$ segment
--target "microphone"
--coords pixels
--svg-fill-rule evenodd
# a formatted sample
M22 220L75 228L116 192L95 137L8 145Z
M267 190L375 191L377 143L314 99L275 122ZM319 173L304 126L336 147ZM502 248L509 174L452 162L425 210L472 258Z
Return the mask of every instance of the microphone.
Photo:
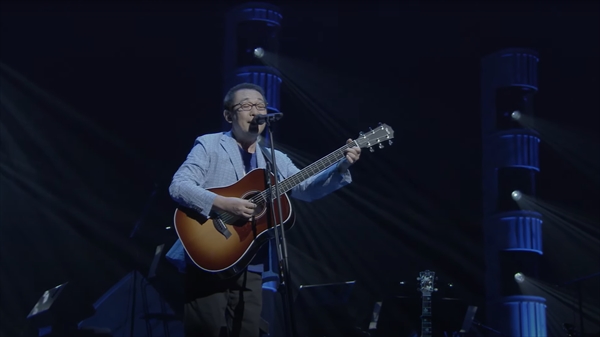
M272 122L280 120L283 116L283 113L269 113L271 114L257 115L255 116L251 123L253 124L260 125L265 124L267 121Z

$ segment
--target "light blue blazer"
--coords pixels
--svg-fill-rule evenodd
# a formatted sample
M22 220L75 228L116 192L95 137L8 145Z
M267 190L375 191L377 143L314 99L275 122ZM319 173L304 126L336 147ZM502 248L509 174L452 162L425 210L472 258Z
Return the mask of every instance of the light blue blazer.
M192 209L203 215L208 216L212 208L216 194L206 189L231 185L238 181L246 174L239 147L231 132L227 132L208 134L198 137L186 159L173 176L169 189L170 195L175 202L184 207ZM341 174L337 168L341 161L318 174L306 180L291 190L290 197L309 202L323 197L350 183L352 179L349 170ZM279 173L279 182L301 170L282 152L275 150L276 161ZM179 238L166 255L167 259L176 266L180 272L184 272L186 264L186 253ZM261 150L257 150L257 168L266 168L266 162ZM270 154L270 148L265 151Z

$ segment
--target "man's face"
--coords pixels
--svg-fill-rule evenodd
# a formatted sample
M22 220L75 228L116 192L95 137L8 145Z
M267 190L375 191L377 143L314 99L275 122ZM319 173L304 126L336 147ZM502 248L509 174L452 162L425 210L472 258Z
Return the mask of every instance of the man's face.
M234 96L234 103L231 109L232 110L231 121L234 131L241 136L246 135L251 135L255 136L263 132L265 125L256 125L251 123L256 114L267 114L266 105L263 96L258 91L251 89L241 89L236 92Z

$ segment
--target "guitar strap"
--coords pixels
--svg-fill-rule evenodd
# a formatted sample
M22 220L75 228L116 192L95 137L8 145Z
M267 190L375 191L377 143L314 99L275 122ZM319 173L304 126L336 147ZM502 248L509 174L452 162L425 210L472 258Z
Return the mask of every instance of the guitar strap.
M271 154L267 152L267 151L264 147L259 144L257 144L263 154L264 157L267 164L267 168L269 167L268 165L272 165ZM277 172L278 181L280 177L282 177L277 167Z

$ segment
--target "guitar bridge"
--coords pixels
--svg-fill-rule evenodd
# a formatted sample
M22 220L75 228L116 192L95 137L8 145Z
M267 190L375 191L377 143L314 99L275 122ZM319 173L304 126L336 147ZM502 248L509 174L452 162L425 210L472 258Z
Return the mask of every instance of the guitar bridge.
M213 223L215 227L215 229L221 233L227 240L232 235L230 231L228 229L225 224L219 216L217 216L213 219Z

